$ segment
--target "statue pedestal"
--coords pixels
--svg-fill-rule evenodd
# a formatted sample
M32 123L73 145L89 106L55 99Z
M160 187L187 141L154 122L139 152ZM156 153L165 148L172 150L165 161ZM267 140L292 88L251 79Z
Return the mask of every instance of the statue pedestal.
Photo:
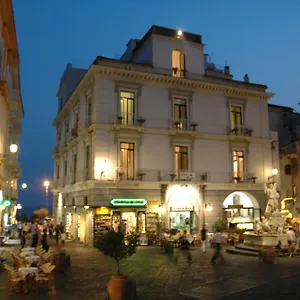
M278 243L278 241L281 241L282 247L286 246L288 245L287 238L286 234L268 234L270 233L264 234L256 234L253 232L245 232L244 235L244 244L247 245L255 247L271 246L275 247Z

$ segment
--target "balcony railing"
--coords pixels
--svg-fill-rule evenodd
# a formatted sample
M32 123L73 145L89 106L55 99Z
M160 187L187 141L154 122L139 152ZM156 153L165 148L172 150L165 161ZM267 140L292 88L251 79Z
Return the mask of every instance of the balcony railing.
M115 167L108 170L104 170L97 174L92 174L92 171L83 170L75 173L77 174L69 174L61 179L56 181L57 183L57 187L61 187L65 185L69 185L90 180L109 181L115 182L122 181L134 181L157 182L161 181L168 182L190 182L199 183L203 182L214 183L231 183L240 184L245 183L249 184L262 183L265 181L261 175L258 181L257 177L252 173L235 174L231 172L213 172L202 170L204 171L174 170L148 169L128 168Z
M228 129L228 134L231 135L237 135L248 136L252 136L253 130L253 129L240 125L236 126L229 126Z

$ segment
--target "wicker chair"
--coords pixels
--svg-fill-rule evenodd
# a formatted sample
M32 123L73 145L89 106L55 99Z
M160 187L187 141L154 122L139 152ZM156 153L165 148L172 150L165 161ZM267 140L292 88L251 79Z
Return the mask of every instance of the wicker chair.
M55 268L55 266L50 263L46 263L42 265L41 264L40 269L41 273L36 277L35 278L36 293L39 289L43 287L47 287L49 290L49 294L53 296L54 295L56 294L55 290L54 275L53 271Z
M22 286L24 281L19 275L15 269L6 265L4 265L5 270L7 271L8 277L8 292L11 293L15 291L20 291L22 290Z

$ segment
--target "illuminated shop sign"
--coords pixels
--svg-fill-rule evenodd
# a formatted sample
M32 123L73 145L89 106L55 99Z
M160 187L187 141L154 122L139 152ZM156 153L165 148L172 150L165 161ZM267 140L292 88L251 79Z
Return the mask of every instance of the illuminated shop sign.
M170 210L173 211L193 211L194 209L194 207L192 206L184 206L180 207L171 207Z
M115 206L145 206L147 203L148 202L144 199L112 199L111 202L112 205Z
M2 205L6 207L10 207L12 203L11 200L0 200L0 205Z

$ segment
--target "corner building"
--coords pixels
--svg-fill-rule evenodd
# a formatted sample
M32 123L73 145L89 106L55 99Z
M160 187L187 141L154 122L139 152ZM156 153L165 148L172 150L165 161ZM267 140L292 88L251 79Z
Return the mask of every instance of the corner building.
M230 226L251 229L265 207L264 185L275 168L279 169L278 160L277 134L270 132L268 116L268 101L273 94L266 92L267 86L251 83L247 74L243 81L234 80L228 65L222 68L210 62L200 35L183 32L154 25L140 40L134 39L130 40L124 53L120 59L97 57L87 70L75 69L69 63L62 77L58 93L59 109L53 125L57 127L57 142L53 154L55 168L54 189L54 209L56 222L64 222L69 238L77 238L89 244L106 228L122 226L124 230L148 234L149 238L162 227L198 232L205 222L210 230L214 222L224 218Z

